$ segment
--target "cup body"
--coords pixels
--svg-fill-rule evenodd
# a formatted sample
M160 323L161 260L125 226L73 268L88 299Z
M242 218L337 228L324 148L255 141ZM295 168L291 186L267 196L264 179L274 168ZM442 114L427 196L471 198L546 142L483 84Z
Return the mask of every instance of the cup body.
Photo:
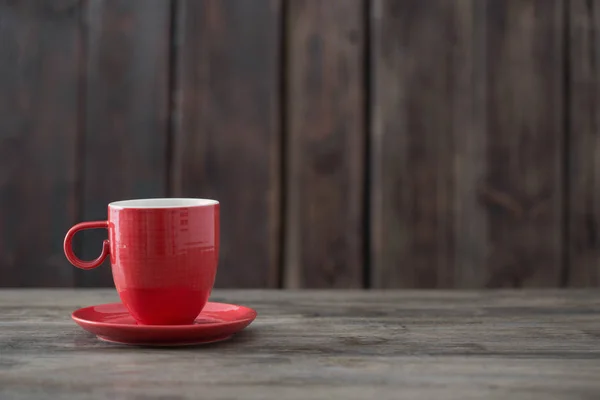
M142 324L161 325L191 324L207 302L216 277L219 249L219 205L216 201L185 199L148 199L111 203L108 207L108 227L113 280L121 300L136 320Z

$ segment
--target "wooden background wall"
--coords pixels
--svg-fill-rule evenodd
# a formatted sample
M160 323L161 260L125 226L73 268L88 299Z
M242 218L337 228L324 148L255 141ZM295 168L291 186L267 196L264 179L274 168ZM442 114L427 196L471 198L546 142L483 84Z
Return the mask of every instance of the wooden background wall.
M0 0L0 286L112 286L109 264L88 273L68 265L61 248L65 232L74 222L106 218L106 203L119 199L165 196L193 196L219 199L222 207L222 248L217 283L218 287L334 287L462 288L600 286L600 1L588 0L93 0ZM104 231L81 234L78 254L89 259L98 255Z

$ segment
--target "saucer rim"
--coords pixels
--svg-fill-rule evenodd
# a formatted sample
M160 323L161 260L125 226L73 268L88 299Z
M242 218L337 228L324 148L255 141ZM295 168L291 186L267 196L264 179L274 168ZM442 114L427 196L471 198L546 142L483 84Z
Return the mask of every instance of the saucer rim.
M187 330L194 327L207 327L224 326L246 322L250 323L255 320L258 314L255 310L249 307L241 305L229 303L209 301L207 304L218 304L238 307L244 309L249 315L248 317L241 319L237 319L230 321L210 322L198 324L161 325L117 324L119 323L101 322L79 317L76 314L91 308L101 306L111 306L118 305L122 306L129 315L127 308L122 302L102 303L79 308L71 313L71 317L75 322L90 325L104 327L108 327L120 329L129 329L142 330L146 329L159 330ZM198 314L198 315L202 315L202 311Z

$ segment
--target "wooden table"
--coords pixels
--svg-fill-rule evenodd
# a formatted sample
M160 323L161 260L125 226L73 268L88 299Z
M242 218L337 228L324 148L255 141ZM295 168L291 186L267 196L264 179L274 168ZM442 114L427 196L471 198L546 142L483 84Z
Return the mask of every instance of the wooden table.
M260 315L252 325L229 341L199 347L162 349L128 347L101 342L70 321L70 312L79 307L118 300L114 290L0 290L0 399L69 398L119 399L198 398L226 399L242 397L246 399L371 399L452 399L485 398L600 399L600 291L496 291L474 292L418 291L214 291L212 300L244 304L255 308Z

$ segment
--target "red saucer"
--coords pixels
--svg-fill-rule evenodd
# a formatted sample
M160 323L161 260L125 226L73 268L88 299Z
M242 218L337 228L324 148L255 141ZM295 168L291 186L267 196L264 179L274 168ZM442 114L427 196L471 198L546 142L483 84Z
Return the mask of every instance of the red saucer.
M73 320L85 330L97 335L100 340L115 343L133 345L172 346L195 345L215 342L227 339L247 326L254 320L257 314L253 309L237 305L212 302L208 302L193 324L187 325L139 325L129 313L125 306L120 303L103 304L79 309L72 313Z

